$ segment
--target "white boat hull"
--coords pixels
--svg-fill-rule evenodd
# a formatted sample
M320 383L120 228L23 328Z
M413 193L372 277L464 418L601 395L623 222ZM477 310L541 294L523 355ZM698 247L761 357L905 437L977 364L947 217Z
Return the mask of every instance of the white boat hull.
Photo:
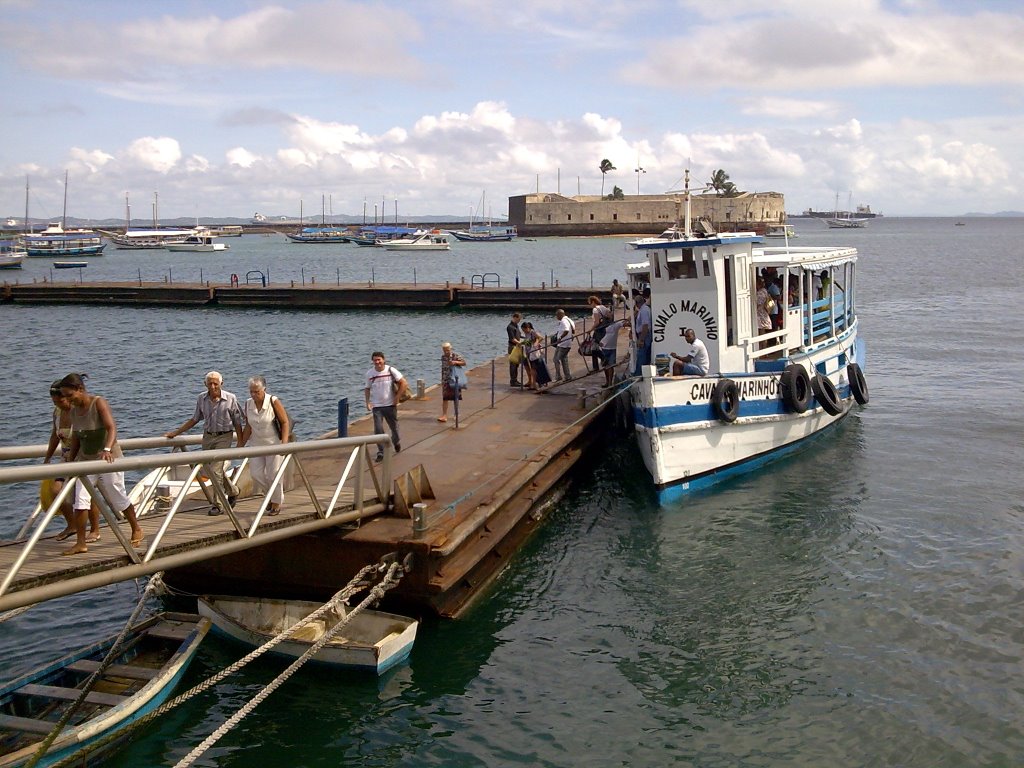
M365 610L356 615L312 660L331 665L373 671L379 674L407 659L415 640L418 623L410 618L378 611ZM217 596L198 598L199 614L210 619L216 631L250 646L260 646L306 617L321 606L317 603L266 598ZM276 645L272 652L294 658L301 656L328 630L347 615L347 609L342 606L299 631L300 635Z
M796 413L786 407L780 382L781 372L744 375L698 377L643 376L631 389L636 436L641 454L663 503L677 499L688 493L714 484L730 476L751 470L788 453L813 436L845 418L854 402L846 367L839 367L834 348L820 357L839 395L842 410L833 416L812 396L806 412ZM734 422L725 422L716 416L712 403L714 386L724 378L734 378L740 390L738 415Z

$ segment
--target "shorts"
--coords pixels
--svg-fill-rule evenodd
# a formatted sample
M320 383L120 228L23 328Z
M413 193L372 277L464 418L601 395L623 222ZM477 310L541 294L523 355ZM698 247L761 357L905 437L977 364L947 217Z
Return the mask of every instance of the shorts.
M616 362L617 356L617 350L613 349L611 350L602 350L601 353L602 365L605 367L613 366Z
M115 513L122 512L130 506L131 502L126 492L123 472L116 472L87 476L92 484L109 499ZM82 482L76 480L74 510L88 510L92 503L92 497Z

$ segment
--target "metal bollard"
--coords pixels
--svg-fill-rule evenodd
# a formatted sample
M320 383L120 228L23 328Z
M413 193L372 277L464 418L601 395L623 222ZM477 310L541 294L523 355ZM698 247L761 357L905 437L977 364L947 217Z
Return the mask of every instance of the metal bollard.
M580 410L586 410L587 393L586 389L581 387L577 391L578 402L578 406Z
M417 379L416 384L416 399L421 400L425 398L425 390L426 388L424 379Z
M338 402L338 432L337 436L341 438L349 436L347 431L349 416L349 407L348 398L341 398Z
M413 504L412 519L412 529L415 537L419 539L426 530L426 511L427 505L421 502Z

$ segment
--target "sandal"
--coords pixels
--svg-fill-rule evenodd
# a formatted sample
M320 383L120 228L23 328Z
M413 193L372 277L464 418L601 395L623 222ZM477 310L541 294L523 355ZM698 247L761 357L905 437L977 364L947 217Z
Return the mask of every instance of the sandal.
M88 552L88 548L84 545L80 546L76 545L61 552L61 556L67 556L84 553Z
M447 422L447 417L443 416L437 418L437 421L442 423Z
M91 534L86 537L85 542L88 543L92 543L100 541L101 537L102 536L98 533L94 534Z
M278 507L276 508L269 508L267 514L270 516L276 516L280 514L282 508Z
M132 547L138 548L143 542L145 538L145 534L140 534L136 537L132 537L131 542Z
M55 536L55 541L63 541L67 539L71 536L75 534L75 529L68 527Z

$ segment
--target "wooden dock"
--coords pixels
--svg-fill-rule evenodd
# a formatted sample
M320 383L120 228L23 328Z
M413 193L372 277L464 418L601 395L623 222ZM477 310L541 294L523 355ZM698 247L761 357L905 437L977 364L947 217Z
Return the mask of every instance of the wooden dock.
M410 612L456 616L479 595L544 518L547 503L566 483L571 471L604 436L616 403L603 388L604 374L589 374L539 393L507 386L507 361L503 357L469 371L469 385L460 404L458 427L451 407L447 424L436 421L441 411L440 386L399 406L402 451L387 458L394 483L382 501L374 485L375 468L364 469L361 495L372 516L355 521L353 491L347 486L337 515L324 519L318 515L303 483L287 492L280 516L264 517L254 538L240 538L227 515L208 516L208 502L179 511L149 563L132 564L110 529L104 527L101 541L89 545L89 552L62 558L71 541L41 540L20 572L10 594L0 598L3 610L45 598L54 582L75 582L64 594L167 569L166 582L193 593L211 592L325 599L349 581L358 570L387 554L412 555L412 569L393 592L392 605ZM322 507L330 499L349 451L320 449L302 455L302 466ZM240 499L234 511L245 528L251 525L263 497ZM7 573L22 549L15 543L0 544L0 573ZM156 514L139 519L149 541L153 540L165 517ZM350 424L349 436L372 434L372 420L368 415ZM574 352L570 363L575 374L585 374L585 360ZM621 338L620 359L625 357L625 340ZM417 502L423 517L413 517Z
M395 510L355 525L283 539L264 546L191 565L166 575L167 582L190 592L209 591L211 583L232 593L327 599L362 567L391 552L413 555L413 569L393 592L392 605L400 610L458 616L483 590L545 518L545 503L569 480L571 470L606 436L615 403L603 389L604 374L590 375L542 394L508 387L506 361L501 357L496 363L495 405L491 408L491 364L471 370L457 430L451 408L448 423L437 422L441 409L440 387L431 388L424 397L399 405L402 451L392 459L396 487L401 488L405 472L426 477L433 498L425 498L425 530L417 531L409 514ZM372 433L372 420L366 418L351 424L350 435ZM584 359L577 354L571 364L575 373L583 373Z
M587 297L597 292L607 302L611 298L595 288L573 287L506 288L458 283L385 284L381 283L335 284L318 283L303 285L291 283L261 285L255 284L172 283L158 282L48 282L4 283L0 287L0 303L35 304L91 304L136 306L264 308L299 310L350 310L391 308L396 309L543 310L552 311L561 307L568 312L588 310Z

